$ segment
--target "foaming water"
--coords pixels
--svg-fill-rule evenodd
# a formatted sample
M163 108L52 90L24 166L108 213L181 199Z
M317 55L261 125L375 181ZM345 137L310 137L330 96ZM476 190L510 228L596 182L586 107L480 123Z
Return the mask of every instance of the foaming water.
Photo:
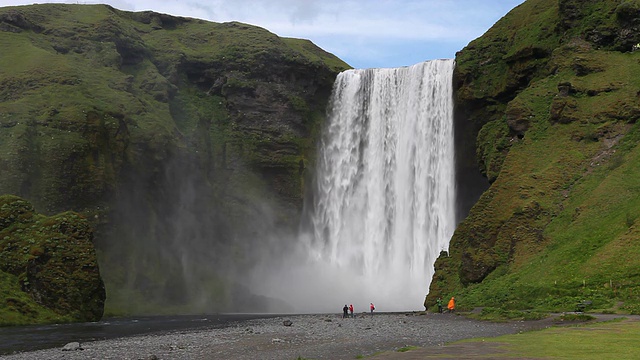
M301 236L299 253L295 255L275 273L275 279L263 283L263 291L288 301L299 311L339 311L345 303L356 305L356 311L366 311L371 301L382 311L401 311L421 308L433 274L433 265L441 250L446 250L455 226L455 197L452 86L453 60L435 60L404 68L351 70L340 73L334 86L330 107L328 123L319 152L315 194L310 214L308 232Z

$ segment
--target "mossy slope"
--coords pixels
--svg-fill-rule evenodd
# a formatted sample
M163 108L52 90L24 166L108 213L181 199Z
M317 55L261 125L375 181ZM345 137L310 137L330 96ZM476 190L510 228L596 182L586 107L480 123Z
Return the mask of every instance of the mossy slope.
M457 54L456 82L458 109L467 118L467 126L476 128L475 137L478 163L491 184L456 231L451 241L449 254L443 254L436 263L436 272L425 304L432 307L437 297L457 295L462 309L479 306L550 311L572 311L579 300L592 300L594 308L611 309L621 300L625 311L640 312L639 258L633 256L640 248L636 226L640 204L640 192L637 188L640 153L638 149L640 106L638 91L640 87L640 52L635 51L640 40L640 3L636 1L607 1L529 0L510 12L485 34Z
M129 13L102 5L47 4L0 8L0 158L0 193L18 194L32 202L35 208L49 214L72 209L85 215L98 226L95 240L107 289L109 311L151 311L198 302L197 311L239 310L232 307L241 303L233 294L247 290L229 288L229 283L256 260L250 252L266 241L259 236L271 228L294 229L298 222L309 163L313 162L314 137L324 117L324 111L336 74L349 66L305 40L281 38L263 29L239 23L216 23L149 12Z
M87 220L76 213L68 212L49 217L37 214L29 203L18 197L5 195L0 197L0 311L0 325L61 321L95 321L101 318L104 310L105 290L99 273L97 260L92 241L93 232Z
M0 12L2 54L0 61L2 143L3 153L2 191L37 199L34 206L51 211L74 209L94 209L97 201L108 199L116 191L124 166L144 166L149 159L165 157L190 146L206 152L196 156L208 165L219 167L226 158L238 157L259 169L276 169L276 179L289 182L290 172L298 173L298 163L308 150L315 113L322 113L335 73L348 65L304 40L279 38L263 29L238 23L220 24L153 13L127 13L105 6L46 5L2 8ZM281 198L299 204L300 185L287 184L296 188L279 187Z

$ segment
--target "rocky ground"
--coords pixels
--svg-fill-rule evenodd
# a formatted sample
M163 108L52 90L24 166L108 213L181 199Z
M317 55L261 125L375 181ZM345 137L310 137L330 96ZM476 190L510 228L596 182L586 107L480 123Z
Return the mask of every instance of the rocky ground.
M480 322L451 314L397 314L359 314L354 318L342 319L340 315L303 315L236 322L225 328L194 331L184 331L81 343L82 350L64 351L60 348L21 353L0 357L7 360L56 359L72 360L77 359L247 359L353 359L360 356L370 356L376 354L375 359L389 359L399 357L410 360L409 353L381 353L408 346L415 346L430 349L441 348L445 343L466 338L491 337L545 327L552 324L553 320L501 323ZM288 321L292 322L290 326L283 325Z

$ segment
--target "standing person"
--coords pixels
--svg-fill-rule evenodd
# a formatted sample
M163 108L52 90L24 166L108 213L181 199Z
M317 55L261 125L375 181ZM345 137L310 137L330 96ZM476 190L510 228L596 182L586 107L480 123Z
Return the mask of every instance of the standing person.
M449 312L454 312L455 308L455 299L453 296L448 303L448 305L447 307Z
M373 313L375 309L375 307L373 303L370 303L370 311L372 316L373 314Z
M343 308L343 318L349 317L348 316L348 309L349 309L347 305L345 304Z
M354 316L354 308L352 304L350 304L349 307L350 314L353 319Z
M441 298L438 298L437 301L438 313L442 313L443 308L442 303L442 302Z

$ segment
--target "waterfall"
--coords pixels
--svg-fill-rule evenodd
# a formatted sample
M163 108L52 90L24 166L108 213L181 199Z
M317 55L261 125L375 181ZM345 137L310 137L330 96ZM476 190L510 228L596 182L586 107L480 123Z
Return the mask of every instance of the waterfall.
M434 272L433 265L441 250L446 250L455 226L455 197L452 84L453 60L435 60L404 68L351 70L340 73L335 83L329 110L328 127L319 152L316 197L311 220L313 231L309 245L313 260L326 263L338 269L357 282L358 292L390 310L404 310L420 308Z
M441 250L446 250L455 226L455 197L452 86L453 60L437 60L402 68L351 70L340 73L335 83L328 111L328 122L318 154L313 204L304 204L309 211L306 229L296 243L299 247L277 264L270 262L257 266L252 289L269 297L278 298L291 305L288 310L272 309L277 312L340 312L344 304L354 304L356 312L367 311L371 301L379 311L421 310L434 271L433 265Z

